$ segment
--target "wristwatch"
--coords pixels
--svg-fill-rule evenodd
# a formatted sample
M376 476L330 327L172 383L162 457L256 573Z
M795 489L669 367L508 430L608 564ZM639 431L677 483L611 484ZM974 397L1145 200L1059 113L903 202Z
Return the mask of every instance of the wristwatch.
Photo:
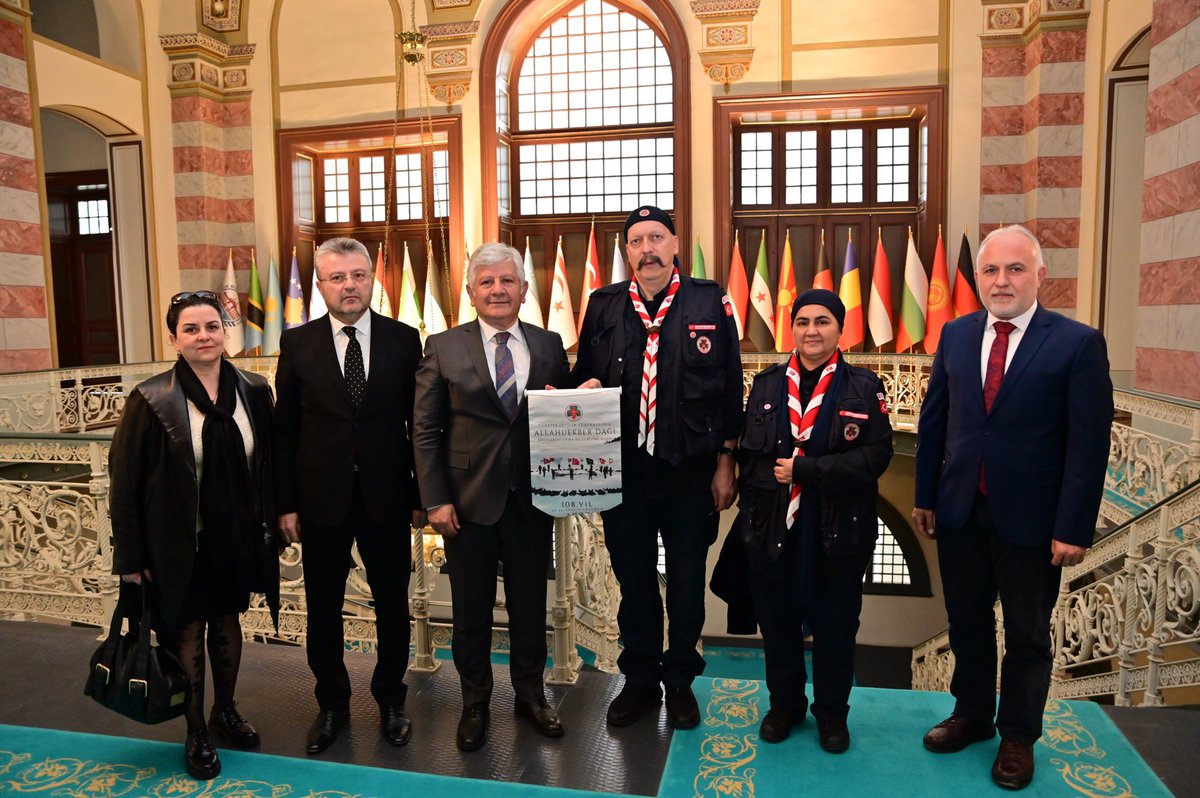
M728 454L732 455L734 451L733 447L725 446L721 446L718 450L718 454Z

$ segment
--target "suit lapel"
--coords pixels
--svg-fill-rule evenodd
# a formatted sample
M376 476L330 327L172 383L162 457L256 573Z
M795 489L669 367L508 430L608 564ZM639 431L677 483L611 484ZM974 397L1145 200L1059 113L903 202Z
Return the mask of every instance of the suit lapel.
M391 350L384 339L383 326L380 322L381 316L370 310L371 317L370 340L370 368L364 393L364 405L372 393L372 384L378 385L381 378L372 379L372 375L378 375L387 374L386 370L390 365Z
M1008 394L1015 390L1014 385L1020 380L1025 369L1032 361L1049 336L1051 316L1039 305L1030 321L1028 329L1023 333L1017 349L1007 369L993 405L993 413Z
M983 338L986 325L987 311L979 311L966 332L969 345L965 347L964 355L970 359L965 365L967 372L972 377L968 380L973 396L973 400L980 409L984 407L983 389L980 368L982 354Z
M530 325L523 322L519 323L530 357L530 366L525 391L542 388L547 382L545 375L547 365L544 350L541 345L541 338L532 333Z
M481 330L478 321L473 321L461 326L463 338L463 342L477 376L485 392L502 415L507 418L507 414L496 390L494 379L488 364L484 350Z
M313 353L321 353L313 359L324 371L328 382L333 385L350 408L355 409L345 383L345 379L339 364L332 331L332 321L327 314L311 322L305 328L311 328L311 340L305 343L312 347Z

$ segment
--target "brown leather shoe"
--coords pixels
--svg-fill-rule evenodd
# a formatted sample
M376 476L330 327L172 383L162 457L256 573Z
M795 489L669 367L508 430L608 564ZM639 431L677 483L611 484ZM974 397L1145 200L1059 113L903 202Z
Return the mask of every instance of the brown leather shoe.
M957 714L953 714L929 730L923 738L924 748L936 753L952 753L960 751L970 744L990 739L996 735L994 723L976 721Z
M999 786L1013 790L1022 789L1031 783L1034 771L1033 748L1010 740L1002 740L991 773L993 781Z

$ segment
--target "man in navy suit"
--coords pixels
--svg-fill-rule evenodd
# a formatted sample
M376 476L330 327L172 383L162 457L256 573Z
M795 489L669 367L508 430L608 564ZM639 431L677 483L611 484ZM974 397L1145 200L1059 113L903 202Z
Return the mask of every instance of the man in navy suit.
M521 254L509 245L490 243L481 245L471 257L467 273L467 290L479 319L430 337L418 372L413 438L417 477L431 526L444 537L453 603L453 657L461 682L463 706L455 742L462 751L475 751L485 743L493 684L490 648L498 563L502 563L511 642L510 674L516 699L515 712L545 737L562 737L565 728L543 694L546 655L546 588L552 538L552 518L533 506L529 465L529 416L525 390L566 386L569 373L567 357L559 334L517 321L528 285L523 276Z
M1099 331L1041 307L1035 300L1046 274L1039 242L1029 230L1015 225L992 231L981 244L975 273L985 309L949 323L943 330L920 417L914 519L919 535L936 539L955 668L950 687L957 702L952 715L925 734L924 747L938 753L954 752L999 733L1002 739L991 777L1000 786L1016 790L1027 785L1033 777L1032 746L1040 736L1052 665L1050 622L1063 567L1079 564L1092 543L1105 475L1113 404L1105 342ZM1004 614L1005 645L998 710L996 702L996 654L994 605L998 594Z
M316 680L315 694L320 710L307 735L306 751L315 755L333 743L348 717L351 688L344 662L343 608L352 544L356 543L370 585L376 618L378 658L370 689L379 706L382 736L393 745L405 745L412 727L404 711L409 640L407 590L411 567L410 526L424 523L412 467L411 427L416 371L421 352L417 330L369 310L374 268L365 246L351 238L337 238L324 242L315 253L316 282L330 313L283 334L276 376L277 398L273 428L276 493L280 529L288 543L302 541L307 615L307 656Z

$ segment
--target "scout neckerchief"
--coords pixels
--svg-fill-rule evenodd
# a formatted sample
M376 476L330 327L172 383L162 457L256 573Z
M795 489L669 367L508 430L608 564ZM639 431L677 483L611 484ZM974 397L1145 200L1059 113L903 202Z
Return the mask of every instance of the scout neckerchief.
M648 454L653 454L655 446L656 393L657 379L657 357L659 346L659 333L681 282L677 267L673 272L665 297L652 321L645 305L640 296L636 280L631 280L629 288L632 305L647 330L647 338L644 352L639 413L638 446L644 445Z
M836 349L829 362L822 371L806 409L800 400L800 369L797 352L793 352L786 370L788 394L788 410L791 435L794 441L793 458L802 456L804 452L804 444L810 437L821 407L825 393L832 381L833 375L837 367L838 353ZM799 514L801 494L801 489L798 483L792 483L787 515L787 529L791 528Z

